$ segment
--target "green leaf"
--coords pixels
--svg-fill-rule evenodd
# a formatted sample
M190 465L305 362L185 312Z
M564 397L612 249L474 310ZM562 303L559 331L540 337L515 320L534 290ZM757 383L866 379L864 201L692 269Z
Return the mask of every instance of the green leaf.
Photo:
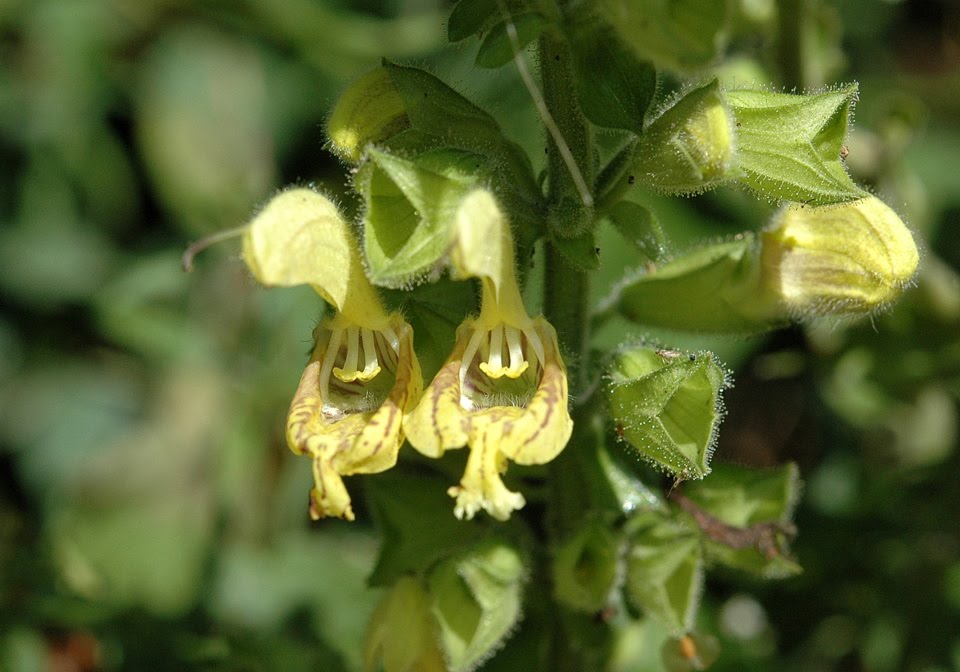
M588 23L590 29L574 34L572 42L577 89L581 108L585 116L596 125L639 133L643 129L645 115L656 92L657 84L656 70L652 65L637 58L612 29L595 23Z
M656 467L683 479L700 479L710 472L709 461L714 447L716 430L721 418L720 395L727 383L725 373L708 351L695 354L660 350L644 347L625 348L617 353L610 371L607 391L611 414L619 434L644 458Z
M696 0L601 0L597 4L601 14L639 58L651 61L658 66L681 71L704 68L717 59L725 42L730 13L727 0L714 0L707 2Z
M521 594L526 575L524 559L516 548L501 541L492 540L477 545L461 556L441 563L431 574L428 580L430 593L433 600L433 612L439 626L438 636L451 672L468 672L475 669L496 650L513 630L521 615Z
M482 34L487 32L503 19L501 6L505 6L509 12L515 16L522 13L526 7L526 0L505 0L502 4L496 0L460 0L453 9L447 22L448 38L451 43L461 41L475 34Z
M484 31L494 23L499 14L496 0L460 0L453 9L447 22L448 39L451 43L464 40L474 34Z
M446 254L451 241L451 228L459 202L477 180L483 165L482 158L474 154L453 150L435 150L410 160L371 148L368 153L369 161L358 171L356 185L366 202L364 248L368 266L368 275L373 283L391 287L403 286L438 269L438 263Z
M836 90L817 94L802 95L743 90L727 91L726 96L737 122L738 166L741 173L740 181L759 193L773 198L790 200L817 205L835 204L864 197L865 192L852 182L840 158L842 147L846 137L852 108L857 96L857 86L853 84Z
M641 137L634 156L634 172L637 180L667 194L685 194L698 193L714 187L731 178L735 147L732 115L720 91L717 79L707 84L688 92L649 124Z
M705 535L707 555L713 561L767 578L780 578L797 574L802 570L795 561L785 555L786 533L792 526L793 511L799 498L801 484L797 465L790 463L773 470L759 470L727 465L718 465L710 479L684 486L684 494L706 512L723 523L739 528L767 526L769 530L768 541L772 546L765 548L754 546L747 548L733 548Z
M423 575L437 562L454 554L488 533L488 527L480 522L462 522L450 514L449 499L441 480L410 476L392 471L366 481L369 502L382 534L382 544L376 565L368 581L373 586L389 585L408 572Z
M697 612L704 579L704 565L699 534L681 522L655 513L647 513L632 519L629 534L629 549L627 553L626 586L628 597L633 603L677 633L685 632L691 629Z
M649 209L637 203L629 201L620 201L609 211L608 218L627 242L631 244L641 255L640 260L655 262L664 258L666 250L666 237L659 222Z
M616 306L628 318L642 324L682 330L727 333L753 333L770 329L787 321L787 314L782 310L778 298L763 287L761 280L760 254L753 234L742 234L735 239L698 248L655 267L635 271L615 289L607 304Z
M496 24L485 36L480 46L475 62L477 66L485 68L498 68L510 62L514 56L514 47L509 38L507 30L508 21L504 20ZM544 16L537 12L525 12L512 16L511 21L513 22L519 44L521 49L539 37L547 22Z

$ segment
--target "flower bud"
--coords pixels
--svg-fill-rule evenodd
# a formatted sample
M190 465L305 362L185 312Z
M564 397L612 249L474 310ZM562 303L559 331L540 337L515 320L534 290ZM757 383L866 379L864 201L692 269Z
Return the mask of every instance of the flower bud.
M715 81L689 92L649 125L643 134L637 151L635 169L640 180L657 189L670 194L698 193L715 186L728 178L734 155L733 117Z
M347 161L358 162L366 145L385 140L409 127L403 98L393 82L387 69L380 67L362 76L348 87L339 98L328 120L327 131L333 151Z
M622 350L617 356L609 376L608 395L611 413L618 433L639 455L659 468L684 479L701 479L711 471L708 463L714 447L716 429L722 416L720 394L726 385L726 374L709 352L685 353L641 347Z
M801 316L868 312L893 302L913 278L919 263L919 254L911 233L894 211L877 198L871 197L836 207L795 206L784 209L762 235L761 267L763 284L780 298L788 310Z

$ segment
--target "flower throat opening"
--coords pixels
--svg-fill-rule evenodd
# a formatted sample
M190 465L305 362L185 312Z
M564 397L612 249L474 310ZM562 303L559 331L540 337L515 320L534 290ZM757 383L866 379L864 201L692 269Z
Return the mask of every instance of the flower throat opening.
M390 327L378 330L354 326L341 329L325 329L321 337L328 339L324 351L319 379L320 392L323 403L323 416L329 420L337 420L345 414L372 411L379 407L394 384L400 350L400 343L396 332Z
M542 341L533 328L523 329L501 323L490 329L477 329L472 333L464 351L460 370L461 406L468 411L495 406L525 406L535 392L541 376L545 357Z

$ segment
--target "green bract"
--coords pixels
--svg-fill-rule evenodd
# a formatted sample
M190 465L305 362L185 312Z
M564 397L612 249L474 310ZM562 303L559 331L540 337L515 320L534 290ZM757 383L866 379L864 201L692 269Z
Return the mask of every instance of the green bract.
M625 348L616 354L608 377L607 390L611 413L618 434L646 460L680 479L700 479L710 472L709 462L714 446L716 429L722 416L719 396L726 385L726 375L710 353L683 353L643 347Z
M607 216L626 241L634 247L641 256L641 260L654 261L659 261L665 256L666 237L660 224L650 210L639 204L629 201L620 201L611 210Z
M476 63L479 67L494 68L502 66L514 59L514 49L508 35L508 24L505 20L499 22L492 27L484 37L477 54ZM537 38L545 27L546 19L540 12L526 11L515 15L510 20L516 33L518 43L522 48Z
M802 95L746 90L727 91L725 96L736 119L738 146L737 166L741 174L740 181L762 195L818 205L837 203L862 198L865 194L850 178L841 160L841 151L846 138L851 111L858 94L857 85L853 84L836 90L817 94Z

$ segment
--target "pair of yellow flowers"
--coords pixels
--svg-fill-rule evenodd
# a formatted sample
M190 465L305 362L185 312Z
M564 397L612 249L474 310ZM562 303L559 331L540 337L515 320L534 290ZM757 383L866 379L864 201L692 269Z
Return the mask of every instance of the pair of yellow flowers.
M315 519L332 516L353 520L354 516L342 476L383 471L393 466L405 438L423 455L439 459L447 449L471 447L466 469L460 483L447 491L456 499L455 516L469 519L482 509L501 521L526 504L522 494L510 491L500 479L509 461L527 465L548 463L564 448L572 432L566 372L553 327L543 317L530 318L523 304L515 273L512 233L492 194L480 188L463 198L451 228L450 263L455 278L475 277L482 281L481 313L460 325L453 350L425 391L414 347L412 329L399 313L388 314L365 274L356 240L334 204L313 190L298 188L279 193L257 216L244 232L244 259L258 281L267 286L311 285L337 312L316 327L316 344L290 406L286 435L292 451L312 457L314 482L310 498L310 516Z

